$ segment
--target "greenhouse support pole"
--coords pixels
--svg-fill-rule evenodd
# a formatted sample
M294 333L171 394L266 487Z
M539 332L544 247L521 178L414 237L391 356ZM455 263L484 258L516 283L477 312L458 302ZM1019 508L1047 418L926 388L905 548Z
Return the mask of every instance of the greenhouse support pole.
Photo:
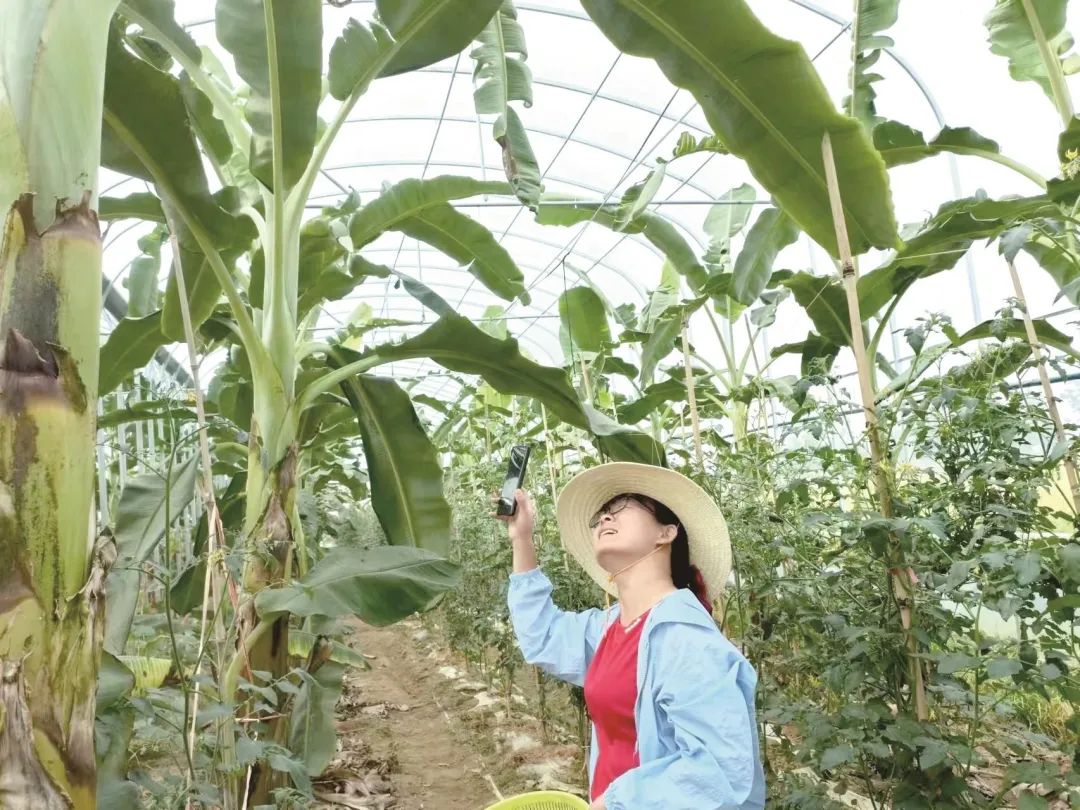
M841 263L841 275L846 293L852 342L858 372L862 402L871 453L872 472L881 513L888 520L894 516L892 495L875 407L870 365L867 354L857 290L858 273L851 251L830 134L826 130L822 143L823 160ZM902 561L898 538L890 531L889 540L889 576L894 596L898 604L906 643L910 685L915 702L917 718L921 721L928 719L928 708L922 670L913 631L915 574Z
M1068 441L1047 372L1045 359L1033 323L1019 276L1012 260L1006 260L1015 293L1022 306L1022 314L1028 341L1037 366L1044 396L1047 404L1048 410L1054 425L1057 440L1068 447ZM1080 483L1072 453L1067 450L1063 460L1075 515L1080 515Z

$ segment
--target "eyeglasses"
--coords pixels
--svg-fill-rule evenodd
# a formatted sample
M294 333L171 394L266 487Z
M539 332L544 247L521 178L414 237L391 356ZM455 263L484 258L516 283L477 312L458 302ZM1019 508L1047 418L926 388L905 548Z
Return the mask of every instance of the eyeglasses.
M620 512L632 503L633 503L652 513L652 510L647 507L639 498L631 494L614 497L603 505L590 519L588 525L589 529L595 529L599 524L605 514L612 516Z

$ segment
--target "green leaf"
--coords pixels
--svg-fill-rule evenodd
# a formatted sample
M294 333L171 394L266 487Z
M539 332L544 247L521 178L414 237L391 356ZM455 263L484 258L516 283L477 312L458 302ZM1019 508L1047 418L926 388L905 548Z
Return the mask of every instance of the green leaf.
M477 114L487 114L504 115L512 100L522 101L526 107L532 106L532 83L531 72L526 62L528 54L523 30L517 18L517 12L511 0L505 0L477 37L477 46L469 53L475 62L474 81L477 85L474 91L474 103Z
M345 667L341 664L331 661L323 664L313 675L301 670L303 682L293 704L289 722L289 749L297 755L304 764L307 774L312 777L319 776L330 762L336 752L337 734L335 723L335 708L342 689L342 683Z
M173 611L180 615L185 615L201 608L203 601L204 587L206 579L207 568L205 556L208 544L208 522L207 515L204 511L199 520L195 532L192 554L195 560L176 577L170 589L170 604Z
M129 293L127 318L142 318L160 309L159 301L158 278L161 266L161 245L165 235L162 228L154 231L140 239L138 243L143 254L133 260L125 283Z
M109 393L122 383L131 373L146 366L153 357L158 347L168 342L160 331L161 315L160 312L138 319L126 318L121 320L112 331L100 351L99 370L99 397Z
M110 652L103 649L98 674L96 701L96 709L99 714L108 709L120 699L130 694L135 685L135 676L124 664L123 662Z
M178 24L175 19L175 0L125 0L121 4L121 13L135 17L140 24L146 24L148 34L155 37L160 35L174 45L192 62L199 63L202 57L199 47L184 27Z
M591 356L598 354L612 341L606 308L600 296L590 287L578 286L565 291L558 299L559 314L561 319L560 340L567 363L573 362L575 353L585 353Z
M1008 58L1010 76L1017 81L1035 81L1051 100L1056 102L1050 71L1061 73L1061 62L1073 45L1073 39L1066 29L1067 0L1035 0L1030 4L1038 20L1030 20L1022 0L999 0L984 20L991 42L991 53ZM1051 67L1047 65L1045 56L1055 61ZM1035 22L1040 30L1036 33Z
M801 45L774 35L760 23L743 0L730 0L719 15L713 0L681 0L677 3L652 3L645 0L582 0L583 7L613 44L625 53L654 59L671 82L692 92L711 126L731 153L745 160L754 176L796 223L834 256L838 255L822 160L822 139L827 131L831 136L853 252L860 255L870 247L890 248L897 239L885 166L859 122L839 114Z
M507 183L494 181L482 181L463 176L444 175L429 179L410 178L384 189L381 195L360 209L349 221L349 233L355 250L359 250L402 221L418 215L429 207L454 200L483 195L509 195L512 190Z
M392 228L432 246L454 259L490 290L505 300L517 298L524 304L530 304L530 297L525 287L523 275L508 252L487 228L444 202L429 206L413 216L396 223Z
M104 98L104 122L102 134L102 162L106 167L153 183L160 177L168 178L171 202L182 207L215 240L234 240L238 228L245 227L223 209L210 191L201 155L177 78L128 53L114 24L109 45ZM158 211L151 198L132 195L125 200L121 209L126 215L143 214L157 218Z
M299 616L332 616L355 615L369 624L380 626L390 624L431 606L437 597L457 585L460 577L459 567L428 550L407 546L380 546L368 549L347 547L333 549L299 582L285 587L263 589L256 597L256 609L262 617L285 612Z
M937 656L938 665L937 669L940 674L953 674L960 671L970 669L977 666L979 659L972 656L960 653L948 653Z
M440 554L448 553L451 530L451 512L443 492L443 477L436 451L419 420L408 395L394 380L368 375L356 375L343 383L342 389L356 414L363 443L370 483L372 505L390 543L394 545L412 545ZM328 364L335 369L357 358L345 349L333 349L328 357Z
M385 363L400 359L426 357L453 371L479 375L494 388L502 393L533 397L546 405L555 416L579 428L592 429L592 422L570 385L565 370L540 365L523 357L515 339L499 340L485 333L467 319L449 311L424 332L403 342L379 347L375 352ZM644 463L655 463L664 457L663 450L650 438L643 442L634 436L638 432L628 429L617 431L605 423L601 427L611 431L600 444L617 460L638 461Z
M517 198L530 209L535 210L538 204L543 190L540 171L525 128L513 107L508 107L504 117L494 124L495 137L502 150L504 170Z
M657 320L651 332L645 341L642 350L641 372L639 380L642 385L647 385L652 382L657 367L675 348L676 343L680 336L683 323L683 313L681 309L676 307L669 310Z
M428 66L460 52L478 36L502 5L503 0L375 0L379 17L399 45L396 53L379 74L383 77L390 76Z
M667 163L659 163L655 169L651 170L644 180L628 189L619 204L616 226L618 230L623 230L646 209L660 189L666 176Z
M897 121L884 121L873 129L874 144L890 167L913 163L938 154L947 153L978 156L999 155L1000 151L998 144L967 127L958 128L944 127L932 141L927 142L921 132Z
M785 344L775 348L769 353L773 357L777 357L787 353L797 353L801 355L801 374L805 377L811 374L830 370L842 346L814 333L810 333L804 341Z
M865 320L880 311L893 297L902 295L918 280L952 268L977 240L995 238L1018 220L1030 216L1052 204L1047 197L1019 198L998 201L979 196L945 203L916 235L906 242L889 262L860 277L858 284L861 317Z
M807 272L795 273L781 281L781 284L791 290L796 300L810 318L820 336L834 345L846 346L851 344L851 332L846 293L841 283L834 276L816 276Z
M372 78L370 68L380 56L393 47L392 39L384 27L376 23L370 28L350 18L331 48L329 59L328 82L330 94L339 101L343 101L352 95L363 93Z
M855 749L850 745L845 744L828 748L823 752L820 763L821 770L831 770L855 758Z
M322 91L322 5L320 0L216 0L216 31L219 42L233 57L237 73L251 89L244 113L253 131L250 162L252 173L268 188L273 189L273 153L276 146L282 156L284 189L275 190L282 194L301 178L312 155L317 135L317 113ZM270 64L268 16L272 22L275 65ZM274 73L278 79L275 87L272 78Z
M800 232L794 222L780 210L767 207L759 216L748 233L745 243L734 264L732 293L735 299L746 305L752 304L766 287L771 277L776 257L782 249L796 241Z
M1029 789L1025 789L1019 795L1017 801L1017 806L1018 810L1048 810L1049 805L1046 799L1039 797Z
M1009 337L1026 340L1027 334L1023 319L996 319L985 321L953 339L951 344L958 346L971 341L995 337L1002 339ZM1033 320L1033 325L1040 344L1055 348L1080 360L1080 353L1072 347L1072 338L1063 333L1046 320Z
M467 177L441 176L429 180L409 179L388 188L378 197L353 216L348 226L354 248L360 249L387 230L399 230L407 235L430 244L468 267L468 271L495 293L508 300L517 296L527 303L523 276L508 253L482 225L452 208L446 201L486 194L510 194L511 188L507 183L480 181Z
M1075 254L1059 244L1063 239L1059 234L1057 243L1051 241L1044 235L1039 234L1034 236L1022 245L1021 249L1035 259L1041 268L1051 276L1060 289L1059 297L1064 295L1073 305L1080 305L1080 265Z
M870 71L880 58L883 49L893 45L893 39L881 34L897 21L899 0L857 0L855 17L851 24L855 39L853 45L854 61L851 80L852 94L843 104L843 109L871 129L877 120L875 100L876 96L873 85L883 77Z
M1004 658L993 658L987 666L987 674L989 678L994 679L1009 677L1020 673L1023 669L1023 665L1019 660Z
M640 234L661 251L677 270L688 279L691 288L696 291L702 288L707 279L707 274L687 241L682 237L671 223L660 215L650 212L643 212L621 229L624 233ZM555 225L567 227L583 223L594 223L619 232L619 205L598 205L589 203L578 203L553 195L542 198L536 213L536 222L543 225Z
M1016 580L1019 585L1029 585L1036 581L1040 576L1042 567L1041 560L1041 555L1037 552L1028 552L1013 561L1013 569L1016 574Z
M98 218L103 221L111 221L129 218L164 223L165 217L160 201L156 195L148 192L137 192L122 198L102 196L99 200Z
M1058 553L1062 566L1062 571L1067 579L1075 583L1080 584L1080 544L1074 543L1070 543L1059 546Z
M711 274L730 270L730 243L732 238L739 233L748 221L756 194L755 190L749 185L745 183L720 195L715 204L710 207L703 226L705 233L711 238L704 257L704 262Z
M140 567L148 560L166 532L166 512L171 526L193 497L199 455L193 454L190 458L174 464L168 480L154 473L147 473L130 478L122 491L116 511L114 533L117 549L117 559L106 580L107 599L106 604L105 648L118 655L123 653L139 595Z

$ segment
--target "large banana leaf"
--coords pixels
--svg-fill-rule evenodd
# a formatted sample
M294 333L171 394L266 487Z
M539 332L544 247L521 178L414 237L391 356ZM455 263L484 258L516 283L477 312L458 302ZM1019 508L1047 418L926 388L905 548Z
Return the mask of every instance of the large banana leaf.
M690 91L699 102L711 126L731 153L745 160L754 176L800 226L833 255L838 255L822 160L822 138L827 131L832 138L848 230L854 252L895 246L896 231L885 166L859 122L839 114L800 44L773 35L760 23L744 0L728 0L721 11L713 0L582 0L583 7L604 33L622 52L654 59L671 82Z
M828 341L836 345L845 346L851 344L851 329L845 290L840 282L833 276L817 276L807 272L798 272L784 279L781 283L791 290L796 300L810 318L819 334ZM869 316L863 313L863 319Z
M129 634L139 595L140 566L148 560L167 529L193 497L195 480L198 470L198 455L194 454L186 460L174 464L168 478L152 472L130 478L122 491L116 514L114 533L117 549L117 559L106 580L106 605L105 648L117 655L122 655Z
M279 588L265 588L256 596L256 609L262 617L285 612L298 616L336 616L354 615L372 625L388 625L431 606L438 597L458 584L460 577L459 567L428 550L407 546L381 546L368 549L345 547L333 549L308 572L307 576L295 584Z
M314 150L317 134L317 112L322 90L322 5L320 0L216 0L216 31L220 44L233 55L237 72L251 89L245 110L253 134L250 159L252 172L268 189L274 186L274 149L280 152L285 189L275 189L282 194L301 178Z
M391 60L381 71L380 76L389 76L422 68L458 53L477 37L501 6L503 0L375 0L380 19L400 45Z
M339 663L328 661L320 666L313 675L300 669L302 682L292 706L289 725L289 748L303 763L309 776L315 777L320 775L333 758L337 748L337 733L335 725L335 708L341 693L343 677L346 667Z
M1019 81L1035 81L1055 104L1068 103L1068 92L1064 85L1062 61L1074 44L1073 39L1066 29L1067 0L1031 0L1030 7L1034 12L1034 18L1029 16L1023 0L998 0L984 21L989 33L992 53L1008 58L1010 76ZM1059 88L1066 98L1058 98Z
M342 389L355 412L364 446L373 507L390 543L394 545L412 545L443 555L448 552L451 529L451 512L443 492L442 471L433 446L418 418L408 395L394 380L368 375L356 375L343 383ZM356 354L338 347L328 357L329 366L336 368L356 359Z
M876 113L874 84L882 78L879 74L869 72L880 59L882 50L895 44L891 38L881 33L897 22L899 0L857 0L854 17L852 21L854 61L852 67L851 96L845 100L844 109L872 130L879 119Z
M767 207L760 215L748 232L745 242L734 264L732 291L734 299L745 305L751 305L766 287L771 276L776 258L781 250L797 240L799 232L795 224L782 210Z

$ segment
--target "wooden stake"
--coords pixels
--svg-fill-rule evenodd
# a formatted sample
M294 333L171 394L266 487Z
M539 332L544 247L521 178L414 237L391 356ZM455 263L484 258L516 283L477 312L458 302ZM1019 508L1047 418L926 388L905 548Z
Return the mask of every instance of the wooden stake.
M858 271L851 251L830 134L826 130L822 143L823 158L832 214L841 261L841 278L845 288L853 348L857 365L861 395L871 452L872 472L882 515L889 520L894 516L891 488L877 419L872 381L872 369L867 355L857 291ZM921 664L917 656L916 640L912 631L914 608L914 573L906 566L900 567L899 542L895 534L890 533L889 549L893 552L888 573L894 595L899 607L902 625L905 632L909 671L917 718L921 721L928 719L928 708Z
M1023 308L1023 318L1028 341L1031 347L1033 357L1036 361L1043 392L1051 418L1054 424L1056 439L1067 446L1068 441L1052 390L1044 356L1033 323L1019 276L1012 261L1007 259L1007 263L1015 293ZM1067 453L1063 459L1075 514L1080 515L1080 484L1075 463L1071 453Z
M684 359L685 377L694 446L698 467L703 471L704 467L698 408L696 402L696 394L690 357L688 338L688 317L684 317L681 331L682 349Z

